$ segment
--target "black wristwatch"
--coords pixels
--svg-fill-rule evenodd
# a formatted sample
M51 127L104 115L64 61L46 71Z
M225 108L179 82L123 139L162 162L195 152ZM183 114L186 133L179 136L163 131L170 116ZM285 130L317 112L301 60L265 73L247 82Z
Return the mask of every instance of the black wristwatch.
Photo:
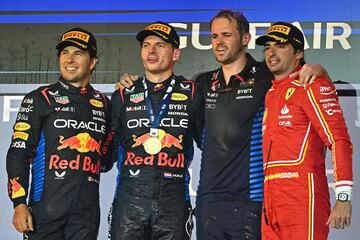
M351 196L349 194L342 192L337 195L337 200L341 201L339 202L343 202L350 201L351 200Z

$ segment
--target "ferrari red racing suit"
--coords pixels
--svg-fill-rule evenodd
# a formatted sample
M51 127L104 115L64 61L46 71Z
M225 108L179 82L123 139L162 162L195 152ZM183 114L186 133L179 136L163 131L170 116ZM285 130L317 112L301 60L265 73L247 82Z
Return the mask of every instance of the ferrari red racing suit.
M352 177L352 146L334 85L327 80L319 78L313 83L305 86L290 77L273 81L273 85L267 93L265 103L265 112L263 122L263 144L265 180L262 231L263 239L294 239L298 240L309 239L326 239L329 231L327 223L330 212L329 194L325 166L325 144L327 148L331 149L332 153L336 193L343 191L351 192L353 182Z

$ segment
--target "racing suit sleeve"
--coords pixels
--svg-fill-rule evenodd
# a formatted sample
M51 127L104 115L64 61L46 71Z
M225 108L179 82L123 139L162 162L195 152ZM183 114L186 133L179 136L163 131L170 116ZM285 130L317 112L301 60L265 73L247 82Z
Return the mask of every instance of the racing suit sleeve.
M313 125L327 147L331 150L332 154L334 172L335 188L336 195L341 192L346 192L351 194L353 184L352 163L352 146L339 101L336 91L335 86L330 82L324 78L318 78L314 83L306 86L306 94L307 96L302 104L304 110Z
M106 124L106 136L101 148L101 172L107 172L112 169L113 163L111 157L107 157L108 154L110 154L112 153L108 151L108 143L107 139L110 135L109 136L111 124L111 103L108 97L104 95L104 100L106 103L107 108L106 109L106 120L105 118Z
M205 117L204 109L205 111L204 95L203 97L200 81L198 78L195 82L194 101L195 122L194 127L195 125L194 132L194 139L198 147L198 148L202 150L203 146Z
M16 119L16 121L13 127L13 132L10 147L7 153L6 162L6 166L8 177L8 194L13 203L14 208L21 203L26 204L28 194L29 182L29 172L33 157L35 156L36 150L40 137L42 125L42 112L44 108L39 92L33 91L24 97Z
M108 167L111 167L107 170L110 170L115 162L120 158L122 154L121 141L122 137L121 128L121 115L123 112L124 105L121 96L122 96L121 91L123 90L116 90L112 95L111 100L111 104L110 112L111 118L109 121L110 125L109 126L109 130L106 138L105 145L104 143L106 153L103 160L109 163Z

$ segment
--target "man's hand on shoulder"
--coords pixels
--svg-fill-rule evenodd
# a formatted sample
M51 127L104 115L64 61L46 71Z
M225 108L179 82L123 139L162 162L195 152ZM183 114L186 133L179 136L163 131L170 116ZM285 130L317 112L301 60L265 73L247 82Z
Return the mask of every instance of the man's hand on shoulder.
M298 78L303 85L304 83L304 85L313 83L317 77L322 77L326 78L330 81L331 81L326 70L322 65L318 64L307 64L303 65L300 71L295 72L292 74L291 75L292 78Z
M124 73L120 78L119 82L116 83L115 88L116 89L122 89L131 87L134 83L139 77L138 75L133 75L126 73Z

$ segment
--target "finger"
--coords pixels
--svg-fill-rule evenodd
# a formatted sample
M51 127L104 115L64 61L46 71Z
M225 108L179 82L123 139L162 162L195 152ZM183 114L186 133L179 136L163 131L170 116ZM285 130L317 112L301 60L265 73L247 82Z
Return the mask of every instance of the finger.
M116 89L114 90L119 90L121 87L120 83L116 83L114 87Z
M27 220L28 224L28 228L30 231L34 231L33 222L32 216L30 215L29 215Z
M22 226L21 221L18 221L18 220L14 218L13 220L13 224L16 230L21 233L23 232L23 230Z
M345 225L345 219L343 218L341 218L339 222L339 228L344 229Z
M332 219L331 224L331 228L336 228L336 220Z
M137 80L139 77L138 75L130 75L130 79L133 81Z
M128 76L128 78L122 79L121 79L120 83L122 84L127 88L131 87L133 85L133 81L135 81L130 77L132 76Z
M22 233L22 229L20 225L18 224L14 224L16 223L13 224L15 228L18 232Z
M309 81L309 84L313 83L316 79L316 76L314 75L312 75Z
M290 78L296 79L298 76L299 78L300 72L301 71L297 71L289 75Z
M310 83L310 80L312 76L313 75L305 74L303 78L303 84L305 84L305 85Z
M128 88L131 87L132 81L129 79L121 79L120 82L122 89L124 88Z
M350 218L346 218L345 223L348 227L349 226L351 225L351 218L349 217Z
M22 221L24 222L19 223L17 229L20 233L22 233L26 232L28 228L27 225L26 221Z

